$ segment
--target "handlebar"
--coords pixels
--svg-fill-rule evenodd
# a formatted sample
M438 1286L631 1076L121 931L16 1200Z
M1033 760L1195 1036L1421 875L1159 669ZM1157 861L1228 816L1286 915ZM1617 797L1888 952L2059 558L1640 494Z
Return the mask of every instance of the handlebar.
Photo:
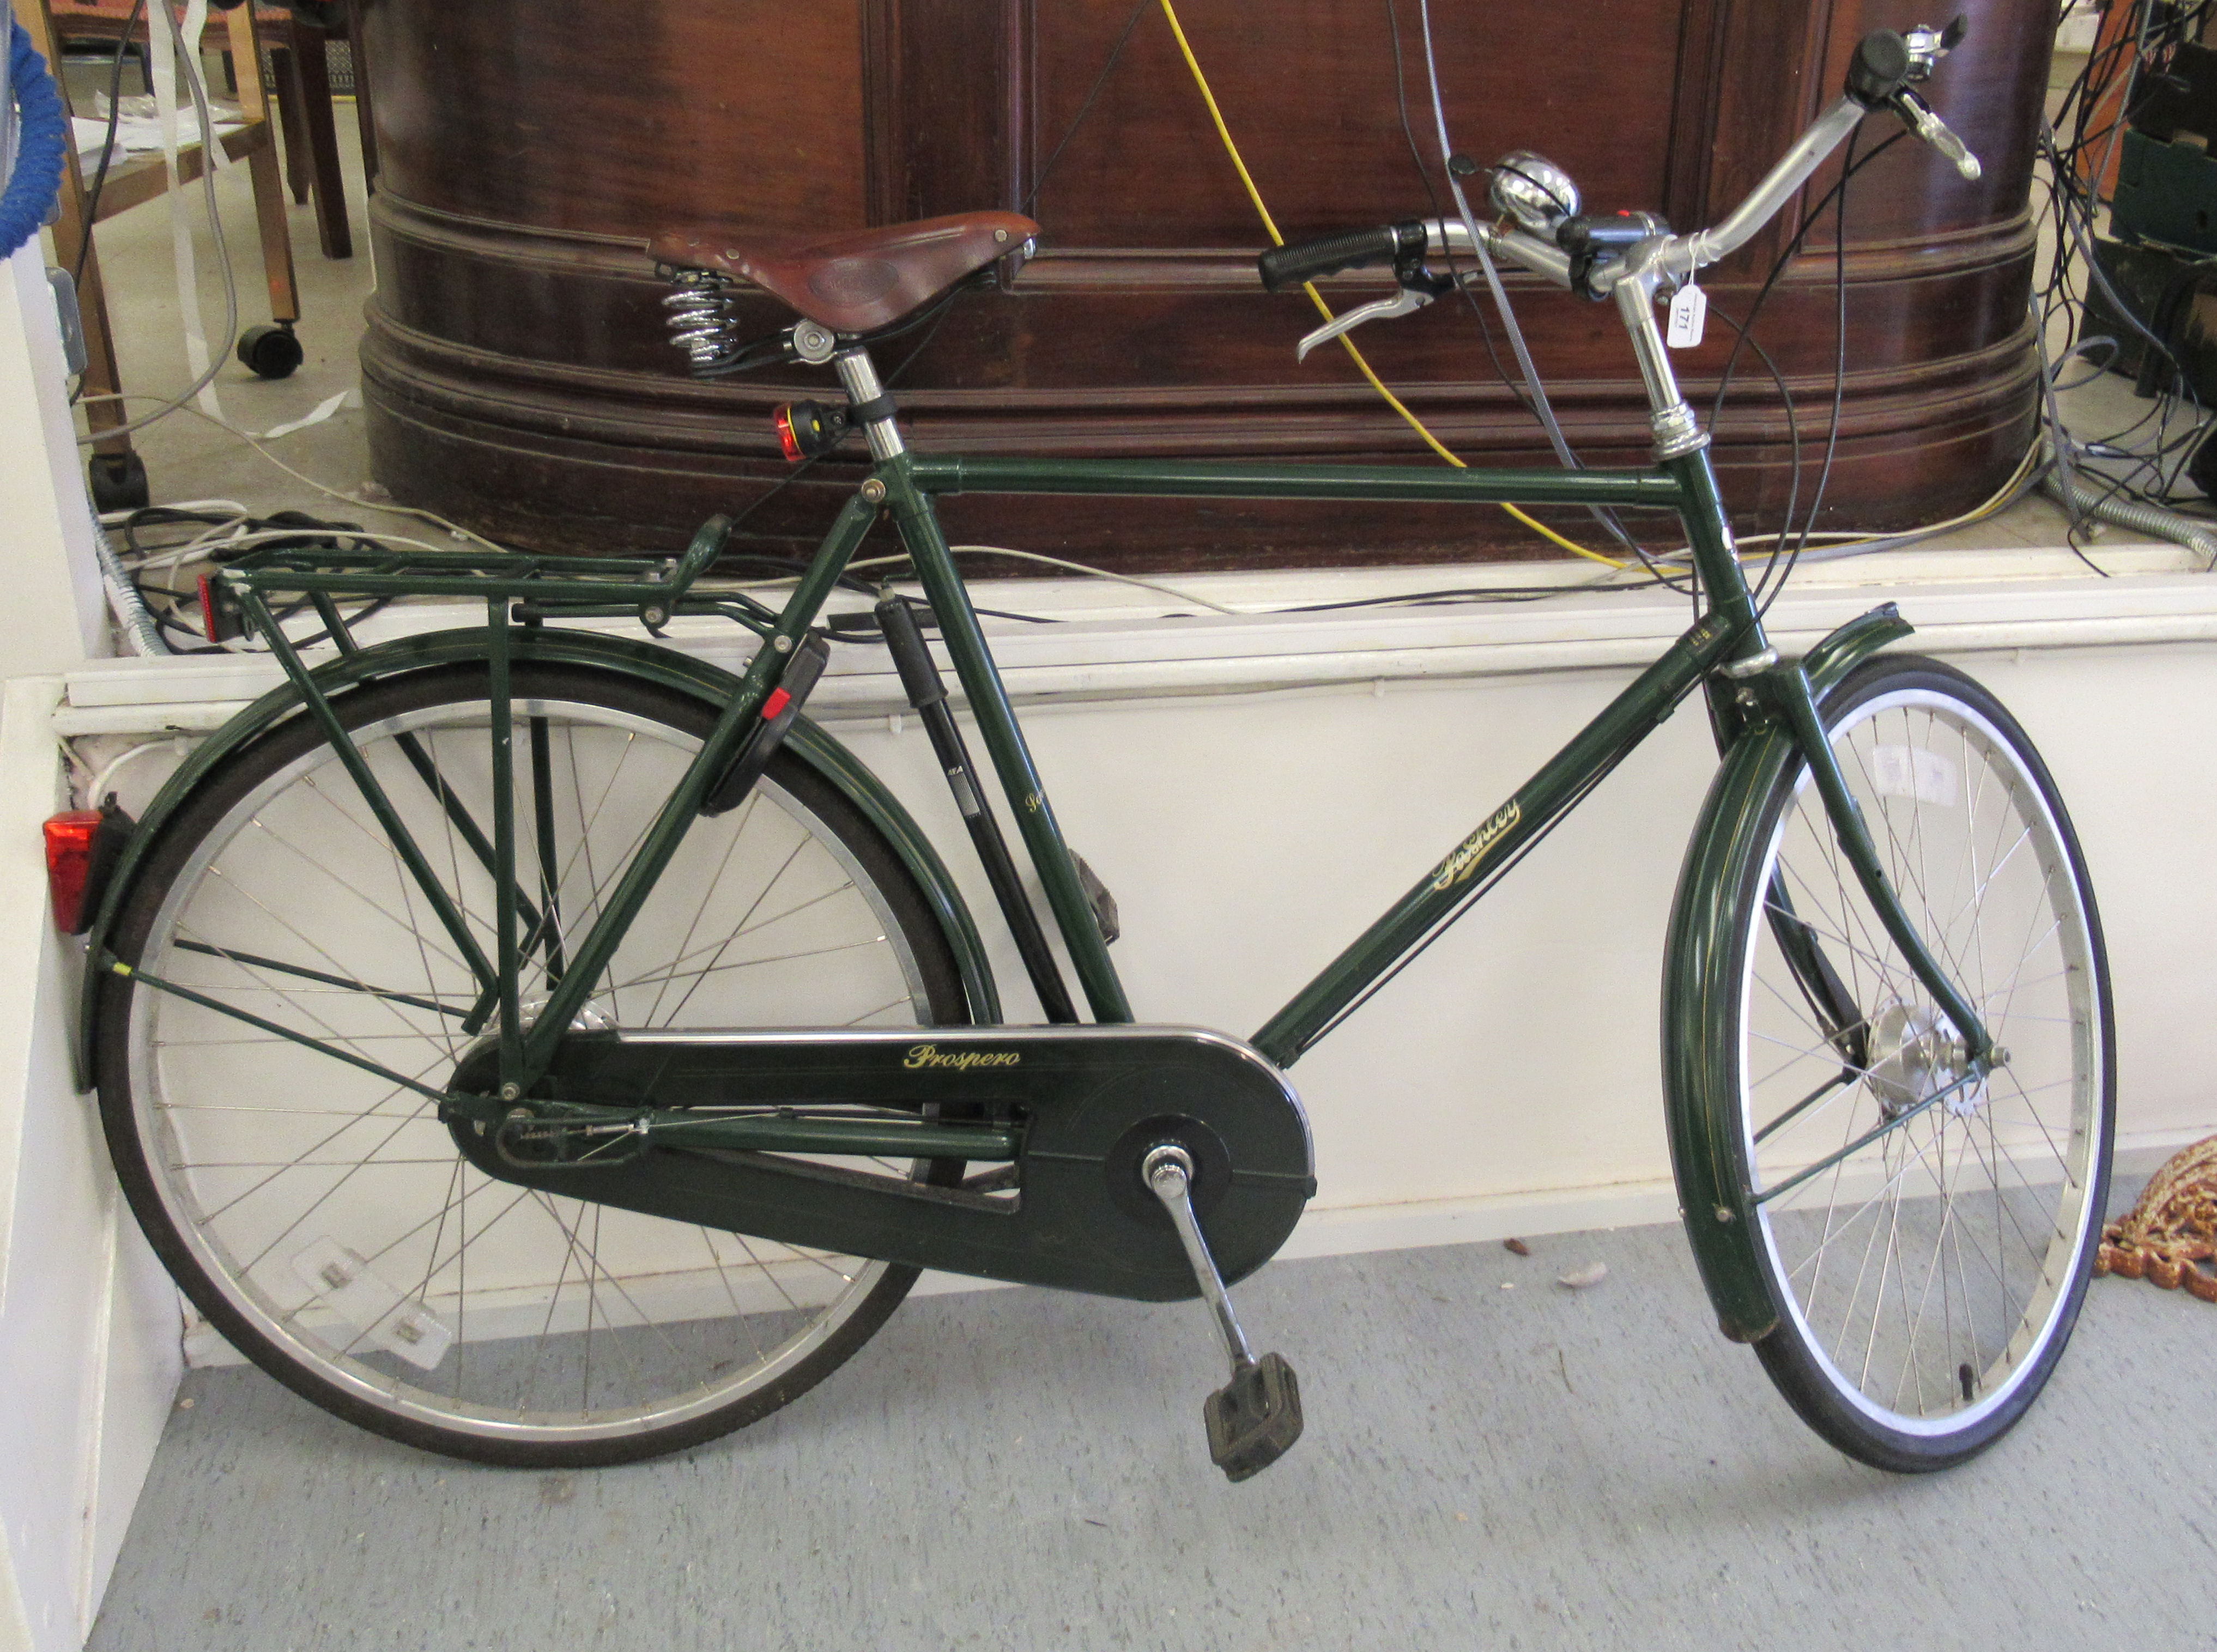
M1912 87L1961 39L1965 24L1960 16L1944 30L1875 31L1858 44L1843 96L1800 136L1744 200L1718 225L1686 237L1651 233L1605 268L1594 268L1588 219L1570 219L1559 227L1554 245L1522 228L1451 219L1416 220L1326 235L1272 249L1257 260L1263 287L1271 292L1343 270L1420 261L1423 256L1472 253L1473 230L1489 251L1559 284L1600 298L1628 275L1647 285L1682 283L1743 247L1785 205L1870 111L1888 107L1920 138L1946 154L1967 180L1979 176L1979 163ZM1586 245L1568 250L1559 237L1589 235Z

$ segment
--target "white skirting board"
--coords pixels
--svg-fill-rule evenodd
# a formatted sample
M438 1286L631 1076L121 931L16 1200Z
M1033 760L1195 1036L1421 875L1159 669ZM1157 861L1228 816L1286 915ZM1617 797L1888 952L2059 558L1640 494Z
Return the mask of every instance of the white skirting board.
M74 1093L65 1035L77 949L55 932L46 898L40 824L60 804L59 762L50 725L59 681L22 678L8 684L0 707L0 1523L7 1538L0 1569L0 1649L58 1652L83 1645L170 1409L182 1368L178 1299L119 1199L90 1100Z

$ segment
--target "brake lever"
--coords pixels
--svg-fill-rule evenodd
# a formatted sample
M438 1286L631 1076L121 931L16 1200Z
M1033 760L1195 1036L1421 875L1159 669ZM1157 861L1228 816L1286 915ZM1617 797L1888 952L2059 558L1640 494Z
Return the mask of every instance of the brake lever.
M1297 344L1296 359L1302 361L1316 347L1343 336L1366 322L1405 316L1431 303L1436 298L1454 289L1454 282L1423 267L1422 247L1397 262L1394 270L1399 290L1393 297L1370 301L1339 316L1305 336Z
M1954 164L1961 176L1967 181L1978 181L1983 171L1978 158L1945 124L1918 93L1905 85L1887 101L1898 114L1917 136L1936 149Z
M1374 300L1343 313L1304 336L1297 344L1297 361L1303 361L1312 349L1350 332L1354 328L1373 320L1390 318L1409 314L1433 302L1432 293L1414 287L1402 287L1393 297Z

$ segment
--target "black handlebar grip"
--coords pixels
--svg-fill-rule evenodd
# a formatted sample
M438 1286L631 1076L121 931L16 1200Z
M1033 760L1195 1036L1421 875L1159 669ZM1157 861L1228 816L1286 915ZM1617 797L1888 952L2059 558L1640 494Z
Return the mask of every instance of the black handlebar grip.
M1849 71L1845 91L1866 108L1875 108L1906 84L1911 65L1906 41L1899 34L1889 29L1880 29L1866 35L1858 46Z
M1288 244L1262 253L1257 262L1263 288L1273 292L1346 269L1394 262L1405 250L1421 250L1426 233L1420 221L1342 232Z

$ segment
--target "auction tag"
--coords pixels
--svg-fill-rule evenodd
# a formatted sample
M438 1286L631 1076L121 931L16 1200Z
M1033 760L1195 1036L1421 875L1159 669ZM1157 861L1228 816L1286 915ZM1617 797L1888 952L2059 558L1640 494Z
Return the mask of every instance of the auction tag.
M1708 305L1706 294L1698 286L1689 284L1679 290L1671 300L1665 342L1671 348L1685 348L1699 345L1703 337Z

